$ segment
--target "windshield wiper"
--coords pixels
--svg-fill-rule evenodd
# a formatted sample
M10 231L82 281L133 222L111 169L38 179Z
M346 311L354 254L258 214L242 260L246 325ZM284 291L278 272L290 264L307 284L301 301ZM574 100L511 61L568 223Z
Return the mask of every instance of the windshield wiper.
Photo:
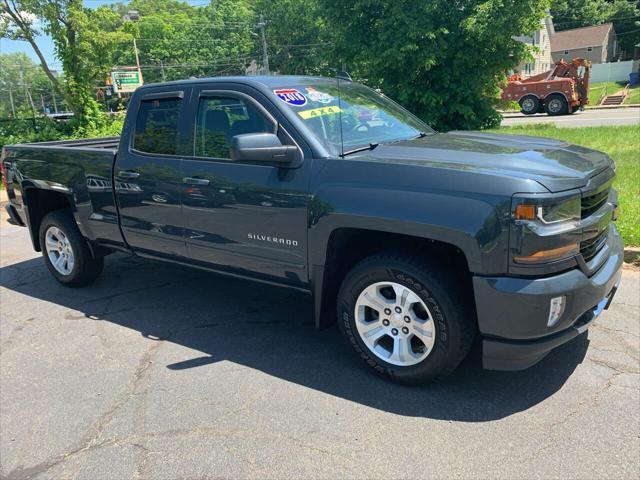
M348 155L364 151L373 150L380 145L378 144L380 143L369 143L369 145L346 151L339 155L339 156L343 158Z

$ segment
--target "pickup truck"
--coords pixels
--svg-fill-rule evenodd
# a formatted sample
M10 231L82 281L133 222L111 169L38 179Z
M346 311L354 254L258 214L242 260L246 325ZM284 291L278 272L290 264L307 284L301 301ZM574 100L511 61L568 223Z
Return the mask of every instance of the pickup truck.
M2 155L3 175L10 201L7 208L13 223L28 226L34 250L42 251L45 264L57 281L72 288L89 284L101 273L105 256L118 251L300 290L312 295L318 328L335 322L356 354L376 371L399 382L414 383L437 380L452 372L468 353L475 337L481 347L484 368L514 371L532 366L554 348L583 333L610 303L620 282L623 246L615 225L618 195L613 187L616 166L606 154L554 140L472 132L438 133L383 94L346 79L289 76L203 78L143 86L132 95L120 137L4 146Z

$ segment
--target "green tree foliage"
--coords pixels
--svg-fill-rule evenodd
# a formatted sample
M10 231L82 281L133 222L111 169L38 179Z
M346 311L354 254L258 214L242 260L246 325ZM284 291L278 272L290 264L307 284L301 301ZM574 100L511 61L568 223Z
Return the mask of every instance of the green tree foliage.
M527 54L526 46L511 37L536 30L549 5L546 0L531 1L517 0L435 0L418 2L411 0L320 0L326 20L336 34L335 65L346 64L348 71L360 79L367 78L369 84L378 87L435 127L441 130L479 128L498 125L499 117L494 109L499 93L499 83Z
M111 65L111 61L118 43L123 40L123 32L106 30L105 25L115 23L117 15L109 9L101 8L94 10L84 8L81 0L3 0L2 11L2 36L29 41L41 61L41 65L56 91L66 100L68 106L75 113L74 122L83 129L89 131L97 127L102 118L98 105L94 98L94 85L103 82ZM60 79L51 71L35 40L41 31L51 36L54 43L56 56L62 63L64 74L64 85L61 85Z
M256 0L254 7L256 12L263 15L266 23L265 30L269 53L270 67L272 71L282 74L311 75L328 74L331 70L331 62L333 46L333 30L325 25L323 13L317 0Z
M640 5L637 1L629 0L552 0L551 12L556 30L559 31L612 22L617 35L620 48L627 59L632 57L635 45L640 44Z
M536 30L551 0L212 0L206 5L196 6L180 0L132 0L91 9L82 6L82 0L0 0L2 5L20 18L5 20L2 34L31 41L40 30L52 37L65 73L63 80L50 73L45 60L41 56L42 67L56 89L62 92L79 120L90 129L98 116L94 88L103 84L112 66L135 66L133 42L136 38L145 83L184 78L244 73L253 60L261 67L263 59L259 22L263 14L272 73L333 75L344 66L356 79L381 89L439 129L478 128L495 125L499 119L494 110L500 85L509 71L528 55L527 47L511 37Z
M255 40L252 34L255 24L254 13L246 0L217 0L206 6L196 8L177 0L134 0L128 4L116 4L111 9L121 15L134 9L140 15L137 19L123 22L118 28L136 38L145 83L182 78L244 73L255 49ZM121 44L113 62L118 65L136 65L132 41Z
M0 118L12 117L15 110L16 117L33 115L29 94L39 109L40 105L39 95L43 93L49 98L52 88L49 80L39 66L23 53L12 53L8 54L0 54Z

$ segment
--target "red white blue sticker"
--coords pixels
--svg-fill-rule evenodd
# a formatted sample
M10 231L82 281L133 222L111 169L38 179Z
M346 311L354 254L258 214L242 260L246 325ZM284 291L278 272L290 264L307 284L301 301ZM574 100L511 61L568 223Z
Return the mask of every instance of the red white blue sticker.
M274 94L278 96L281 100L288 104L295 106L302 106L307 103L307 99L305 95L296 89L278 89L274 90Z

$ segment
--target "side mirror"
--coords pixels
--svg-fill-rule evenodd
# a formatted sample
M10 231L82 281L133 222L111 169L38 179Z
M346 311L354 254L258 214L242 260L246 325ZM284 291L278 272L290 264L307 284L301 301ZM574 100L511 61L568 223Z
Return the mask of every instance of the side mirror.
M287 145L283 145L277 135L270 133L249 133L234 136L231 140L230 151L231 159L235 161L290 163L295 161L299 156L298 147Z

